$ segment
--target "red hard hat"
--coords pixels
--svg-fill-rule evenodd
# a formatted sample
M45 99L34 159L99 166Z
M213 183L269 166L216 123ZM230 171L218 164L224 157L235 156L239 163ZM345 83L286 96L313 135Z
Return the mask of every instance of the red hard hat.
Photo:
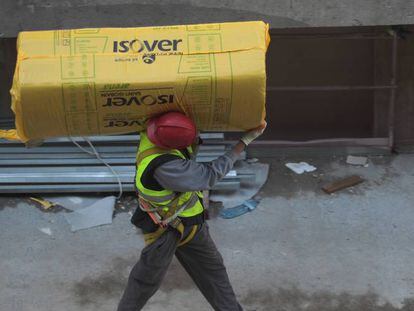
M193 121L182 113L176 112L169 112L160 116L150 119L148 123L147 134L150 141L161 148L170 149L183 149L191 145L196 140L196 127Z

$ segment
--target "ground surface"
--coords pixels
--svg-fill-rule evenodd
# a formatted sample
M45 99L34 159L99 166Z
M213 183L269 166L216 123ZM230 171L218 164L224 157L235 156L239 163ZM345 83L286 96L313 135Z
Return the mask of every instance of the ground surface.
M237 295L246 310L371 311L414 310L414 222L414 155L403 155L395 157L371 158L369 168L348 167L342 158L290 158L289 161L306 161L319 167L316 172L298 176L284 167L285 159L271 160L270 178L260 194L262 201L258 208L251 213L232 220L214 218L210 220L210 230L222 253ZM130 269L137 259L143 244L141 237L129 223L129 214L120 209L116 214L112 225L71 233L63 216L66 211L62 208L46 213L35 204L21 198L0 198L0 311L36 311L61 310L65 311L114 310ZM147 305L146 310L203 310L211 309L178 263L174 261L162 287ZM325 181L356 173L368 179L364 184L334 195L325 195L319 188ZM52 232L51 237L40 231L41 227L49 227ZM125 202L126 212L131 204Z

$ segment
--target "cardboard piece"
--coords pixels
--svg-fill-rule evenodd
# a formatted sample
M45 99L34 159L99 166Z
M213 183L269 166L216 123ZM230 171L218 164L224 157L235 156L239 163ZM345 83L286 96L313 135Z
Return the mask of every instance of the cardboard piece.
M116 198L115 196L109 196L101 199L97 201L91 205L87 207L73 211L74 212L63 214L69 224L71 225L71 231L74 232L79 230L86 229L94 227L112 223L112 219Z
M191 117L201 131L242 131L259 126L265 116L266 75L265 68L265 55L269 42L268 25L262 22L238 22L232 23L132 28L104 28L46 31L21 32L18 37L18 55L12 90L12 108L16 116L17 135L23 141L43 139L50 137L120 134L144 130L148 117L169 111L181 111Z

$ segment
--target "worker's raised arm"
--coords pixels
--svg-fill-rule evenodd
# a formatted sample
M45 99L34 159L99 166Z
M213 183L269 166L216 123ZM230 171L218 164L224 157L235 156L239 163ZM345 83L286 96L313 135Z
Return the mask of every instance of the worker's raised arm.
M154 177L163 188L174 191L181 192L204 190L210 189L230 171L238 157L236 153L230 152L208 163L198 163L194 160L178 159L164 163L155 170Z
M255 129L248 131L232 149L231 151L208 163L198 163L194 160L178 159L170 161L159 166L154 173L154 177L163 188L179 192L206 190L210 189L226 175L232 168L235 162L247 145L263 133L266 126L266 122L263 125Z

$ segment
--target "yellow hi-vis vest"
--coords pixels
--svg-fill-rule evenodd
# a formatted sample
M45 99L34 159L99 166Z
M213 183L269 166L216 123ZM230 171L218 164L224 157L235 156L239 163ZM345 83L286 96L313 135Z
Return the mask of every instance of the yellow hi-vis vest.
M201 202L202 196L202 192L199 191L191 192L178 193L168 189L156 190L146 188L141 181L143 173L154 159L164 154L169 154L176 155L183 159L187 158L180 151L175 149L169 150L161 150L157 147L148 139L147 135L144 132L140 134L140 143L137 156L137 168L135 180L137 190L140 197L149 203L154 207L159 208L166 212L173 208L176 210L183 208L183 210L177 215L181 217L190 217L198 215L203 212L203 206ZM190 147L186 149L192 154L192 148ZM173 202L177 203L177 195L178 197L178 204L175 204L177 206L172 206Z

